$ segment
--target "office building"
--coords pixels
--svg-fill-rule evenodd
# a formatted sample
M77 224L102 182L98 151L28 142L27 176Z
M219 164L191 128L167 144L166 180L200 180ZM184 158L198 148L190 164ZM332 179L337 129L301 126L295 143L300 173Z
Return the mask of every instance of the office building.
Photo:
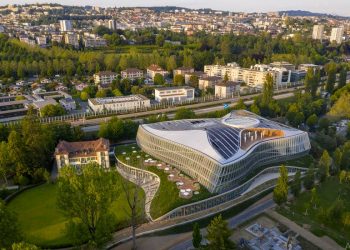
M70 20L60 20L60 28L61 32L66 32L71 31L73 30L72 21Z
M151 124L143 124L139 126L137 137L137 143L143 151L177 168L186 174L197 180L212 193L221 193L238 186L247 180L263 166L277 162L294 159L307 154L310 149L309 133L271 121L244 110L232 111L232 112L220 119L197 119L169 121Z
M191 87L187 86L181 86L177 87L170 87L156 88L155 91L155 100L159 102L170 102L177 103L181 102L194 100L194 95L195 89Z
M114 97L98 98L88 99L88 104L90 109L95 112L113 111L118 112L124 111L137 110L150 107L150 100L144 96L142 95L132 95L128 96L120 96Z
M322 42L324 30L324 25L315 25L313 26L312 39L317 40L321 40Z
M110 168L109 150L110 144L108 140L101 138L100 139L93 141L72 142L62 141L59 142L55 150L55 157L58 169L63 167L69 165L79 168L84 167L84 165L94 162L98 164L104 168Z

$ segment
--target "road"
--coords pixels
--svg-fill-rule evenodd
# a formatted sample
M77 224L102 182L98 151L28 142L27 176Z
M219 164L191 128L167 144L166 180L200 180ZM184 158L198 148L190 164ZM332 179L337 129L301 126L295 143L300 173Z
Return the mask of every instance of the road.
M267 200L264 200L263 202L256 205L245 210L241 213L233 217L228 220L228 225L230 229L234 229L235 228L246 221L260 214L264 211L268 209L273 207L275 203L274 203L272 199L271 198ZM192 238L189 239L184 241L172 247L168 249L170 250L183 250L192 249ZM206 235L206 230L202 230L202 235Z
M191 249L192 245L192 232L185 232L187 233L171 234L163 236L145 236L137 239L137 246L139 250L151 250L156 249L163 250L167 249L176 250L184 250ZM230 228L234 228L248 220L260 214L266 210L274 206L271 193L243 211L239 214L227 220ZM127 250L131 249L132 245L131 241L126 242L112 248L114 250ZM206 235L206 230L204 227L201 231L202 235Z
M222 104L220 105L204 108L196 109L194 110L195 114L204 114L224 109ZM94 132L99 130L99 125L97 124L98 125L94 125L82 127L83 132ZM294 95L294 93L286 93L274 96L274 99L277 100L285 99ZM142 123L144 119L136 118L131 120L141 123ZM253 103L253 100L248 100L244 102L247 106ZM230 108L236 105L238 101L234 101L229 104ZM175 114L176 113L170 113L167 115L170 119L174 118ZM106 118L100 118L98 122L99 123L100 123L107 120Z

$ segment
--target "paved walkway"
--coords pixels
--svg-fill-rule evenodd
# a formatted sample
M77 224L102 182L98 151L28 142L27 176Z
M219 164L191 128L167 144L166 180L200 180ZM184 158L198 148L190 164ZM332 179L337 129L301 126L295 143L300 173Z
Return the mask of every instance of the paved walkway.
M169 249L173 250L177 250L192 249L192 232L185 232L187 233L174 234L162 236L148 236L142 237L137 239L137 246L139 250L155 250L153 249L162 250ZM272 196L273 195L269 194L239 214L227 220L230 228L234 228L243 222L250 219L263 212L270 207L274 206L274 202L272 200ZM133 242L129 241L112 248L114 250L130 250ZM205 228L201 230L202 235L206 235L206 230Z
M266 213L274 219L278 221L282 224L283 224L289 228L293 231L297 233L310 242L321 249L326 250L332 250L345 249L341 247L336 243L336 242L328 238L328 239L321 238L316 236L307 230L303 228L294 222L290 220L282 215L272 210L268 210Z

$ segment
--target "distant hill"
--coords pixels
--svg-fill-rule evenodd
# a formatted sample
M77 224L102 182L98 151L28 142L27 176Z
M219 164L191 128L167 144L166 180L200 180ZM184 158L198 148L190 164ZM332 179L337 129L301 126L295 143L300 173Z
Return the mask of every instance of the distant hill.
M323 13L317 13L308 11L300 10L288 10L286 11L282 11L278 12L281 14L285 13L289 16L310 16L327 17L339 17L341 16L334 15Z

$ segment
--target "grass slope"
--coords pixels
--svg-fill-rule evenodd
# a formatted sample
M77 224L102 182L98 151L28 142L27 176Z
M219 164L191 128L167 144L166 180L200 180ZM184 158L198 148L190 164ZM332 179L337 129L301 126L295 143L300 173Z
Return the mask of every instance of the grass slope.
M56 247L69 246L71 243L65 232L65 227L66 219L56 205L57 193L58 189L56 184L45 184L23 192L8 204L9 208L17 213L19 222L22 230L25 236L25 240L29 242L45 248L52 247ZM111 210L116 215L118 222L116 229L126 227L129 223L128 211L130 210L126 202L126 198L124 192L120 190L120 194L117 199L112 205ZM140 190L140 195L144 197L144 192Z

